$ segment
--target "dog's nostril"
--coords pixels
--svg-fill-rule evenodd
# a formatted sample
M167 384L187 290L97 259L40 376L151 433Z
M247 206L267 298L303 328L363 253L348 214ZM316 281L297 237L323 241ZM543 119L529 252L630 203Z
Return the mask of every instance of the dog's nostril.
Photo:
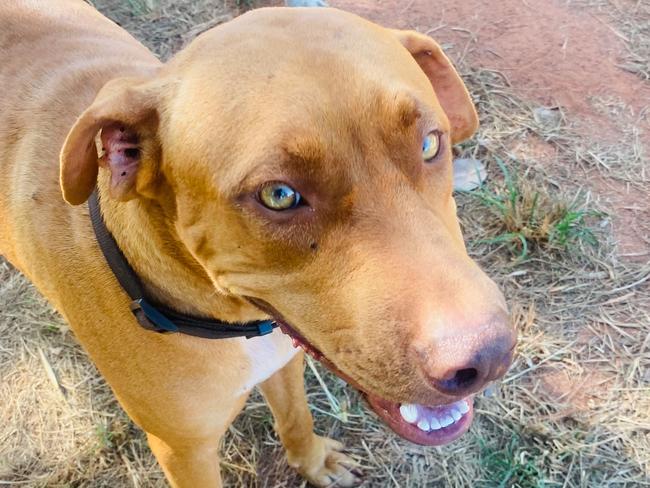
M463 390L469 388L474 384L478 377L478 371L474 368L464 368L466 369L461 369L455 372L454 376L450 379L440 381L440 385L444 390L452 391Z
M505 373L511 363L515 340L515 333L507 327L506 317L497 317L485 326L478 327L478 331L466 334L466 330L462 329L458 332L435 339L424 354L418 351L422 371L433 388L446 395L455 396L466 395L478 391L488 383L497 379Z
M478 371L474 368L469 368L465 369L462 369L457 372L454 379L459 385L463 385L474 382L478 375Z

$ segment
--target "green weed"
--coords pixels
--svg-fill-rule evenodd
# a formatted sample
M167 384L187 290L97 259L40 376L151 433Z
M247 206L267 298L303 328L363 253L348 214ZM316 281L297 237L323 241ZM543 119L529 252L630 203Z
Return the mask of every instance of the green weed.
M137 16L145 15L153 10L158 2L158 0L126 0L126 4L127 3L132 13Z
M589 223L590 218L602 217L601 213L585 208L580 194L570 202L562 195L552 196L545 187L536 187L531 182L520 179L513 175L501 159L494 158L503 176L501 184L483 187L472 194L488 209L495 220L495 236L478 242L490 244L505 244L521 260L525 259L534 248L566 250L574 245L587 244L593 246L597 245L597 239Z
M484 479L477 483L477 487L486 488L543 488L545 484L541 473L535 462L534 455L520 447L520 441L517 436L513 436L505 447L496 446L492 444L488 445L483 439L479 440L480 452L480 461L484 474Z

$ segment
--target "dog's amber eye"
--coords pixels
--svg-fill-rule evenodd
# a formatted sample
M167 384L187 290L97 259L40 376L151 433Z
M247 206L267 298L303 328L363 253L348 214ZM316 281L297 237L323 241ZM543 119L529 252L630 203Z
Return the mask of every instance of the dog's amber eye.
M437 132L430 132L424 139L422 147L423 157L426 162L430 161L435 158L438 154L440 149L440 134Z
M272 210L280 211L295 208L300 203L301 197L299 193L289 186L283 183L268 183L259 191L259 199L263 205Z

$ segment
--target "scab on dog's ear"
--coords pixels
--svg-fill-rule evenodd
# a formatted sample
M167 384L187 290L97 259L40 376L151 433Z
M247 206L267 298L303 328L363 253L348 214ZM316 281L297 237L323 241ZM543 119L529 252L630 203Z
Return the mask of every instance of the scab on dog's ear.
M60 182L65 201L73 205L79 205L86 201L95 187L100 166L110 170L109 194L114 199L125 201L147 191L155 180L159 155L159 148L157 140L158 114L157 90L145 81L132 78L120 78L109 82L100 91L92 105L79 117L66 138L60 156ZM101 130L101 144L97 137Z
M451 137L454 144L467 139L473 135L477 129L479 124L477 113L465 85L450 61L443 52L441 48L434 40L427 36L414 31L392 30L402 44L412 55L431 82L437 97L450 122L451 128Z

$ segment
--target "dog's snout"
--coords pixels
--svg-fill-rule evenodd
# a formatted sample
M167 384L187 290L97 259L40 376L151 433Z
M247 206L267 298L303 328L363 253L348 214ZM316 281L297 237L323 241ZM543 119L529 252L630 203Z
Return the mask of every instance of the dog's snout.
M509 325L508 317L504 314L499 314L482 326L474 327L455 327L452 332L447 331L433 336L427 347L419 350L422 371L433 387L441 393L454 396L463 396L478 391L489 383L503 376L511 364L515 345L515 335Z

